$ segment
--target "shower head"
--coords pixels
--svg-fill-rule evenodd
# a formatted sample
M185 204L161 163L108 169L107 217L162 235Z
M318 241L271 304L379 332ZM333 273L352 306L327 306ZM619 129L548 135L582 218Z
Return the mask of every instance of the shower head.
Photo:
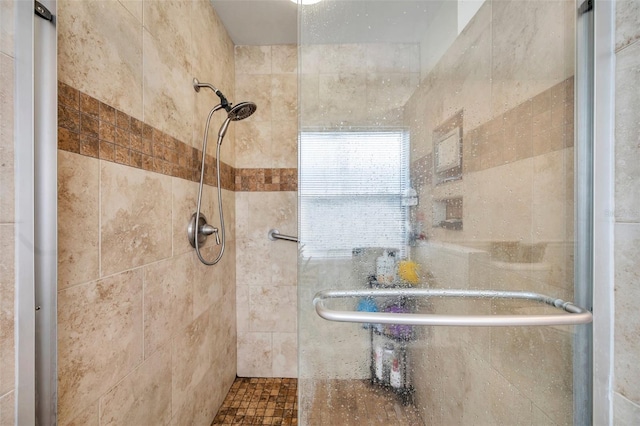
M249 117L256 111L257 107L255 103L251 102L241 102L231 108L228 112L228 118L232 121L237 121L242 120Z
M227 119L225 120L220 129L218 135L218 144L221 144L224 137L227 131L230 122L242 120L249 117L256 111L257 107L255 103L251 102L242 102L232 107L229 111Z

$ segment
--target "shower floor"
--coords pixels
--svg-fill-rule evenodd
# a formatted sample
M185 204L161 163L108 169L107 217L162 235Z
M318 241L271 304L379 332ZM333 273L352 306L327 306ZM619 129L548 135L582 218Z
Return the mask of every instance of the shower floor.
M313 426L323 426L327 425L344 426L378 425L411 426L424 426L414 405L403 405L395 394L388 390L371 384L369 380L322 380L313 383L313 397L305 409L303 424Z
M371 385L368 380L331 380L314 382L313 398L305 415L305 424L310 426L391 425L422 426L423 424L414 407L402 405L394 395L387 390ZM276 378L236 378L212 425L298 425L297 380Z
M212 424L213 425L298 425L297 414L297 380L286 378L236 378Z

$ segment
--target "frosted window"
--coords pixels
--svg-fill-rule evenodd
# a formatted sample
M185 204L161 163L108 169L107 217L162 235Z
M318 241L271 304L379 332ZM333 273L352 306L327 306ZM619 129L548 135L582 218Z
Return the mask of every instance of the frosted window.
M408 211L402 204L402 192L409 187L408 160L408 139L404 131L398 130L375 131L321 132L302 132L300 143L300 236L304 245L303 252L305 257L350 257L352 249L358 247L386 247L399 249L402 256L405 252Z

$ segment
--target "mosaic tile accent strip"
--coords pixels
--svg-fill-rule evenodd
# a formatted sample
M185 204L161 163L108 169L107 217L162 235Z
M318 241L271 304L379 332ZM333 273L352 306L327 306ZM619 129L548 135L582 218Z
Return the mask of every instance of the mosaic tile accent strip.
M297 191L297 169L293 168L272 169L255 168L257 169L237 169L235 176L235 185L236 191Z
M64 83L58 82L58 149L117 163L149 171L197 182L200 177L202 151L187 144ZM297 191L297 169L236 169L221 161L221 179L223 188L232 191ZM205 183L212 186L216 185L216 172L215 157L208 155L205 161Z
M297 379L289 378L236 378L212 424L214 425L298 425L297 391Z
M573 146L574 140L574 81L571 77L484 124L468 132L464 138L463 149L463 161L464 173L479 171Z

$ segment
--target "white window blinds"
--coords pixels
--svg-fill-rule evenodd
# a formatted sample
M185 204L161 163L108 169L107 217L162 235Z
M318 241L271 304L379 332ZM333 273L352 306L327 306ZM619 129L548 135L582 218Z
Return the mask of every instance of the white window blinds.
M407 207L402 206L402 195L409 186L408 159L408 140L403 130L302 132L300 138L300 236L303 243L303 256L308 257L336 257L351 256L352 249L358 247L379 247L398 248L402 257L405 251L407 231Z

